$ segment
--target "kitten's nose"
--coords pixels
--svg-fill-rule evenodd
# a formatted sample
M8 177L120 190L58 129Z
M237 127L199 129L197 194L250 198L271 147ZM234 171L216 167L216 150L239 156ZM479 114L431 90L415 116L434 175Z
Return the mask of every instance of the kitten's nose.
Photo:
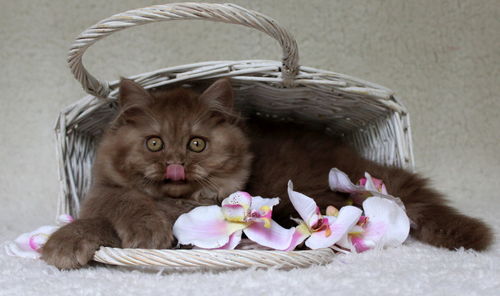
M185 173L184 166L180 164L169 164L166 168L165 174L165 178L174 181L178 181L185 180Z

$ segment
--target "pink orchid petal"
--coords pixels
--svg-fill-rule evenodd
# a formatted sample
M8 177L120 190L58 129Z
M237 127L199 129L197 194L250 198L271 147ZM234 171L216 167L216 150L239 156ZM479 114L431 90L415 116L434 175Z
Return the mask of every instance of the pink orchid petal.
M30 251L31 250L36 251L43 246L53 232L60 228L56 226L42 226L31 232L22 234L17 238L16 237L15 243L22 249L26 251Z
M14 241L7 244L6 249L8 255L13 256L36 259L40 257L39 250L41 249L48 239L59 227L55 226L42 226L31 232L24 233L18 236Z
M370 197L364 201L363 206L364 212L368 219L365 229L364 239L372 241L376 243L377 247L396 246L401 244L405 241L409 234L410 226L410 221L404 210L394 201L386 198L376 197Z
M365 173L365 177L360 180L364 186L359 186L352 183L347 175L341 171L335 168L330 170L329 177L329 184L332 191L338 191L343 192L350 193L352 198L356 204L361 204L367 198L372 196L376 196L385 198L393 201L399 205L402 209L406 209L404 205L400 199L392 196L387 193L387 190L382 180L371 177L368 173ZM380 181L382 185L381 190L379 191L374 181Z
M333 191L338 191L348 193L353 193L361 191L364 191L364 187L353 184L347 175L343 172L336 168L332 168L329 173L328 177L330 189Z
M247 212L250 208L252 203L252 197L249 193L241 191L240 191L233 193L222 201L222 206L229 205L239 205L243 207Z
M293 236L295 232L295 228L286 229L279 225L275 221L271 220L271 227L267 228L261 223L253 223L247 228L243 230L246 236L251 240L263 246L278 250L284 250L290 247Z
M70 223L74 221L74 219L71 215L65 214L63 214L57 217L57 224L60 225L64 225Z
M361 210L355 207L351 206L345 206L340 209L338 217L326 216L323 217L328 219L330 230L330 234L329 236L327 230L320 231L312 233L310 238L306 240L306 246L312 249L322 248L329 247L336 243L349 232L350 229L356 224L360 217L362 212Z
M177 219L173 227L173 233L179 242L179 244L187 245L188 244L203 248L218 248L227 244L231 234L246 227L246 224L242 223L234 223L226 221L219 206L202 206L194 209L189 212L182 215Z
M314 214L316 214L317 206L313 199L301 193L297 192L293 190L293 185L292 181L288 181L288 192L289 198L294 207L299 214L301 218L305 221L309 223Z
M352 247L354 248L355 252L360 253L371 249L374 248L375 244L372 241L364 239L362 236L355 235L351 237Z

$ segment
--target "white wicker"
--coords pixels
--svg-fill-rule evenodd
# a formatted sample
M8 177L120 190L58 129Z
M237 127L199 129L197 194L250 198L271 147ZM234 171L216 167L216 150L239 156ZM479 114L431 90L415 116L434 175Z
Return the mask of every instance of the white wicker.
M331 262L333 258L333 250L328 248L313 250L287 252L283 251L243 250L161 250L139 249L124 249L116 248L103 247L95 253L94 260L96 261L109 264L127 266L149 266L172 267L192 267L217 269L222 268L236 268L255 267L266 268L270 267L281 268L307 267L313 265L323 265Z
M341 135L351 142L365 157L386 164L412 169L414 164L408 112L392 91L382 86L342 74L298 65L298 47L293 37L273 20L259 13L232 4L180 3L153 6L124 12L103 20L80 34L70 50L68 62L75 77L90 95L63 109L56 123L57 149L59 162L60 198L58 213L68 213L77 217L81 200L89 188L92 162L94 158L96 144L103 130L116 112L117 81L107 82L98 79L89 74L82 64L82 57L87 48L97 41L118 30L152 22L172 20L205 20L243 25L263 32L278 40L283 52L282 62L262 60L215 61L177 66L140 74L130 77L148 89L184 81L197 81L222 77L230 77L236 94L236 107L249 116L261 116L288 122L292 121L322 127L327 134ZM138 250L122 250L103 248L96 253L95 260L112 264L146 264L170 266L269 266L273 265L300 266L325 262L324 258L329 256L325 250L304 252L238 251ZM302 257L298 254L315 254L319 257ZM209 258L205 264L201 258ZM239 255L242 259L236 260Z

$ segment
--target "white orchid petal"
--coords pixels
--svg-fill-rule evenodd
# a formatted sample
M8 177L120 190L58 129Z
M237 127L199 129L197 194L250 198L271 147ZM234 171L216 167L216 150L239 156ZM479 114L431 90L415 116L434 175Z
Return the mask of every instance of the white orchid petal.
M20 247L16 243L11 241L12 242L8 242L5 246L5 250L7 254L7 255L31 259L36 259L40 258L41 254L38 252L34 250L26 250Z
M384 183L382 183L381 192L382 194L387 195L388 195L388 193L386 187Z
M254 196L252 199L251 210L259 210L263 207L266 206L272 209L272 208L280 202L279 198L264 198L260 196Z
M349 250L352 252L356 252L356 251L352 243L349 235L347 234L346 234L335 244L341 247Z
M309 222L313 216L316 212L317 208L315 201L311 198L301 193L297 192L293 190L293 185L292 181L288 181L288 192L289 198L294 207L304 221Z
M242 230L238 230L231 234L227 243L223 246L219 248L215 248L218 249L223 249L232 250L240 243L242 234Z
M229 240L229 236L236 231L243 229L246 225L242 223L232 223L225 220L220 207L216 206L202 206L194 209L189 212L182 215L177 219L173 227L173 233L179 242L179 244L189 244L203 248L218 248L224 246Z
M305 245L311 249L316 249L329 247L334 244L329 242L331 241L329 241L325 230L321 231L313 232L309 238L305 241Z
M312 228L314 226L318 223L319 220L323 218L324 217L320 214L313 214L309 220L308 222L307 220L307 225Z
M355 192L364 191L364 187L358 186L352 183L348 176L343 172L336 168L332 168L329 173L328 177L330 189L333 191L338 191L348 193L353 193Z
M409 234L410 226L410 222L406 212L394 201L386 198L374 197L367 198L363 203L363 208L368 219L365 229L364 239L374 241L379 247L392 246L396 246L401 244L405 241Z
M222 206L221 210L223 215L226 220L234 222L244 222L247 215L247 211L243 206L236 204L226 204Z
M329 239L333 241L332 245L339 240L355 226L362 214L362 210L356 207L352 206L343 206L339 211L339 213L336 219L331 219L335 217L326 216L330 221L330 228L332 233Z
M70 223L74 221L74 219L71 215L67 214L62 214L57 217L57 224L60 225L64 225Z
M365 189L372 192L378 192L378 190L371 176L368 172L365 172L366 183L365 184Z
M271 227L267 228L261 223L255 223L251 224L248 228L244 229L243 231L249 239L261 245L278 250L285 250L290 247L294 233L295 233L295 228L286 229L279 225L275 221L271 220Z
M296 227L289 246L286 250L285 248L284 251L291 251L293 250L307 238L311 235L311 231L310 233L308 226L304 223L301 223Z

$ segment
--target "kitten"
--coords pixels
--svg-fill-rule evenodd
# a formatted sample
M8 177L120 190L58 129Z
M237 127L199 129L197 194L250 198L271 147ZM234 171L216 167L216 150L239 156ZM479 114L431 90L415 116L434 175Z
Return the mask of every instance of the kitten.
M279 196L282 200L272 214L283 226L291 226L290 216L297 216L287 196L287 180L293 180L295 189L315 199L323 212L328 205L340 207L346 204L346 196L329 190L327 179L330 168L336 167L347 173L352 180L358 180L365 171L384 181L390 194L402 198L409 216L417 226L411 230L412 236L427 243L452 249L463 247L484 250L490 245L492 238L490 229L479 220L462 215L447 205L441 195L427 186L426 181L419 176L398 168L386 167L364 159L338 139L326 136L320 132L294 125L255 120L242 123L233 109L233 95L230 83L227 79L218 80L200 95L193 90L182 88L166 91L147 91L132 81L123 79L120 85L119 113L101 140L93 170L93 181L91 189L82 205L80 219L63 227L52 235L42 251L42 258L49 263L64 269L80 267L88 263L99 246L154 248L168 248L173 246L172 225L178 216L198 205L215 204L234 191L245 190L254 195L269 197Z
M87 264L100 245L128 248L169 248L173 246L172 226L178 216L196 206L215 204L228 195L243 188L248 178L252 157L248 151L249 143L239 125L239 118L232 108L233 100L232 90L228 81L222 80L215 83L200 95L193 90L182 88L166 91L148 92L133 81L124 79L120 82L119 113L103 136L98 147L93 168L93 181L89 192L83 201L79 219L63 227L52 235L42 250L42 260L63 269L76 268Z

